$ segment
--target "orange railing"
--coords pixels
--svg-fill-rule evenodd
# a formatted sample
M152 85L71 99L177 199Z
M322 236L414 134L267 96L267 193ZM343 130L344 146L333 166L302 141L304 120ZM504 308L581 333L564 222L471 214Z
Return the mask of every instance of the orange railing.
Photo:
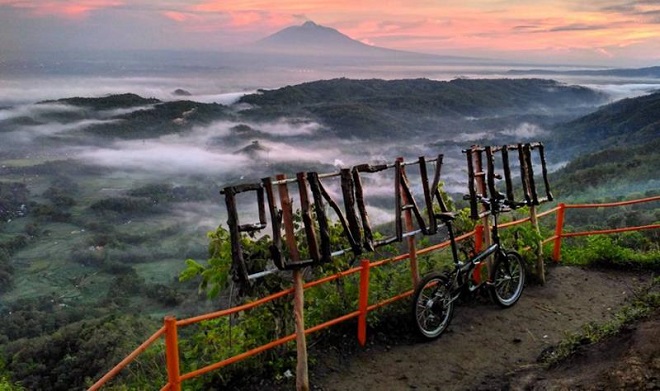
M654 229L660 228L660 224L654 224L642 226L629 227L601 230L595 230L567 233L563 232L563 228L566 209L602 208L617 207L656 201L660 200L660 196L656 196L646 198L619 202L595 204L577 204L569 205L561 203L558 207L545 213L551 213L557 210L557 217L555 229L555 235L546 239L543 243L554 241L553 255L552 257L555 262L559 261L561 257L561 246L562 238L617 233L631 231Z
M172 316L165 317L163 326L135 350L92 386L88 390L98 390L151 345L161 337L165 336L165 346L168 383L160 390L179 390L182 382L224 367L296 339L296 334L289 335L224 360L181 375L179 366L178 337L178 328L204 321L226 316L253 308L294 293L294 288L289 288L247 304L190 318L178 320ZM397 262L442 249L450 245L449 241L417 250L412 246L409 253L377 261L362 260L360 266L304 284L303 291L310 288L354 274L359 273L359 288L358 309L321 324L304 329L306 335L354 318L358 319L357 338L362 347L366 343L367 327L366 319L369 312L404 298L412 294L412 289L376 303L369 304L369 287L370 269ZM538 213L539 218L557 212L554 235L542 241L543 244L554 242L552 259L557 262L560 260L562 238L588 235L605 234L637 230L655 229L660 228L660 224L594 231L572 232L563 232L563 228L566 209L612 207L656 201L660 200L660 195L638 200L601 204L580 204L572 205L560 204L556 207L543 213ZM483 227L478 225L475 230L457 237L458 242L475 236L475 249L480 252L482 240ZM500 225L506 227L527 222L531 218L527 218ZM413 283L417 279L413 274Z

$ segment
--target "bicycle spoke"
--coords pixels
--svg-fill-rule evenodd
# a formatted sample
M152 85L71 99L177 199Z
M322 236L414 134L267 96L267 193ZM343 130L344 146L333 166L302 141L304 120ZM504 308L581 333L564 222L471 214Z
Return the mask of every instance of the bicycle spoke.
M524 284L525 276L523 260L516 252L508 252L505 258L501 259L496 263L493 278L492 299L503 307L508 307L516 303L524 288Z
M425 338L430 339L436 338L445 330L449 323L451 316L453 305L449 299L449 294L446 287L447 281L444 276L436 275L429 275L422 280L417 288L413 298L413 313L418 333Z

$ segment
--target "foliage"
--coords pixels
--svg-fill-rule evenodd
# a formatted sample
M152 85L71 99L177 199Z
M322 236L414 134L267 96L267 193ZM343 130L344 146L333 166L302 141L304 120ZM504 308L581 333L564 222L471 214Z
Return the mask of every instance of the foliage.
M78 186L75 181L67 177L57 178L53 183L43 194L43 196L52 202L56 206L62 208L68 208L74 206L76 203L75 198L78 194Z
M96 98L78 97L60 99L56 101L46 101L42 103L50 103L54 102L63 103L76 106L81 106L96 110L107 110L121 108L127 108L159 103L159 100L152 98L143 98L135 94L129 93L124 94L108 95L108 96Z
M202 201L210 198L211 192L194 186L174 186L169 184L159 183L154 183L129 191L127 195L134 197L140 197L147 198L154 203L171 202L181 202Z
M192 259L185 260L186 268L180 273L180 281L188 281L198 276L202 277L199 286L200 292L206 292L209 298L215 298L226 286L229 280L229 272L231 265L231 243L229 239L229 231L219 226L217 230L207 233L209 243L208 254L209 252L208 264L204 266Z
M148 282L131 265L168 257L206 257L188 243L172 245L173 237L189 239L179 225L158 228L151 222L137 229L117 224L138 217L153 216L171 203L205 200L218 193L212 186L201 184L175 186L158 182L126 190L125 196L106 198L98 183L111 170L83 163L78 159L51 161L34 152L25 162L3 164L0 191L0 290L12 289L13 276L27 268L25 260L48 240L47 255L63 260L63 272L49 273L48 278L70 281L64 274L73 268L99 273L101 291L94 307L76 306L53 295L12 302L0 301L0 345L11 343L16 352L23 343L27 352L37 355L37 346L51 356L47 339L57 339L67 330L73 347L75 330L84 319L103 316L119 307L130 314L140 309L155 313L185 300L179 286ZM540 80L459 80L447 83L424 80L381 81L375 80L354 81L342 79L311 83L245 96L244 101L256 105L250 110L234 112L223 106L186 101L165 103L128 94L101 98L74 98L60 103L75 105L81 109L53 114L58 116L4 121L5 131L14 131L12 126L45 124L53 118L64 124L85 119L111 120L79 130L78 134L51 136L50 142L95 144L107 148L108 138L144 139L187 132L221 118L249 124L235 127L230 138L218 134L218 142L241 142L247 137L280 137L259 131L254 121L293 116L302 121L320 121L322 132L333 132L344 137L390 137L394 130L402 138L416 131L426 137L431 129L443 138L465 116L490 116L461 123L468 128L476 125L501 130L521 120L516 111L529 109L532 104L551 108L588 105L598 103L601 98L593 92ZM649 167L657 167L657 112L653 97L626 102L619 114L606 120L609 110L552 132L562 141L564 132L576 140L597 141L601 127L613 149L577 160L550 181L564 202L567 196L584 198L586 189L614 202L613 188L638 191L657 190L657 180ZM232 330L231 346L253 347L293 331L289 297L262 308L208 325L203 331L191 333L190 348L202 352L205 344L225 346L227 338L218 333ZM210 234L208 263L189 260L181 279L201 278L200 289L223 302L234 300L238 289L232 289L230 252L227 233L219 230ZM305 323L314 326L356 307L358 276L354 276L306 290ZM613 237L612 243L595 244L603 249L588 253L588 242L575 239L577 256L586 259L614 254L625 262L637 260L629 251L638 250L657 255L658 233L646 232ZM571 210L571 223L605 227L659 222L658 208L635 206L617 212L597 211L591 215ZM371 303L410 288L410 274L403 262L372 270ZM150 378L162 379L162 345L145 354L143 373L128 376L126 389L144 389ZM284 346L246 363L256 377L261 369L278 371L291 366L290 346ZM254 272L269 268L267 240L244 237L246 256ZM287 273L277 273L259 282L243 299L250 300L291 286ZM305 274L308 279L345 270L353 260L346 256ZM504 239L525 246L534 241L534 233L524 228L503 229ZM251 374L233 365L231 371L220 370L211 381L223 384ZM434 268L451 261L446 251L420 260L421 267ZM286 162L276 166L284 172L310 171L310 162ZM469 231L474 224L464 215L455 222L459 232ZM395 254L405 247L390 246L376 255L380 259ZM221 350L203 352L212 361L234 353ZM538 114L524 117L535 123L554 122ZM369 315L371 326L384 320L381 311ZM465 147L442 141L435 144L443 149ZM108 110L133 107L140 111L119 110L125 114L111 114ZM21 375L35 378L40 375L20 367ZM124 356L107 356L109 366ZM339 243L341 226L331 236ZM548 151L553 160L558 162L558 151ZM126 181L121 177L116 187L124 188ZM633 142L645 143L640 147L627 148ZM83 348L79 363L88 356ZM72 246L69 241L73 237L81 238ZM18 156L17 152L7 150L7 156ZM192 311L187 300L184 311ZM592 191L576 184L593 186ZM19 380L14 374L7 382ZM599 261L584 261L599 266ZM73 358L62 356L63 363ZM199 365L190 361L184 365Z
M599 266L605 266L626 269L641 269L660 270L660 249L657 242L654 244L646 241L642 235L636 232L614 236L602 235L590 236L586 238L584 243L573 246L565 246L563 254L564 262L571 264ZM643 247L633 249L625 245L631 245L635 246L643 242L647 247L647 251L643 251Z
M204 361L215 362L231 356L236 346L242 347L243 351L291 334L295 331L292 316L293 311L290 297L282 297L229 319L217 320L214 326L224 330L222 335L200 330L192 335L187 349L209 358ZM357 307L359 284L359 272L346 278L337 279L306 290L304 316L307 327L318 325L342 315ZM199 276L201 290L214 297L231 285L230 273L231 267L231 245L228 231L220 226L216 231L209 233L210 243L208 264L204 265L192 260L186 260L187 268L181 273L180 280L187 280ZM208 380L216 385L226 385L238 378L237 373L243 373L250 367L250 375L279 373L292 368L294 352L287 345L266 352L235 369L228 369ZM402 273L408 267L403 263L372 269L372 302L391 297L411 288L410 272ZM268 265L270 240L267 236L256 239L244 235L241 239L249 274L264 270ZM288 288L292 286L287 273L274 273L262 278L250 288L242 290L243 300L251 301ZM332 261L305 271L308 278L319 278L332 275L349 268L352 257L348 255L333 257ZM347 248L348 244L343 234L343 226L338 222L329 224L329 232L333 248ZM304 231L300 214L294 216L294 227L299 244L303 242ZM379 256L390 256L398 251L391 245L378 250ZM301 258L306 259L308 250L305 245L300 245ZM370 322L378 323L378 315L370 317ZM218 346L210 353L205 346ZM231 344L222 343L225 338L231 338ZM202 330L207 330L207 325L202 325ZM376 234L376 240L381 239L380 235Z
M169 134L175 134L187 132L195 125L207 125L215 120L228 118L230 114L225 106L215 103L208 104L190 101L160 102L150 107L114 117L118 121L98 124L88 127L82 131L86 134L107 137L105 138L141 139L157 137Z
M312 118L329 127L339 136L350 137L388 137L395 132L402 136L416 132L423 132L440 127L449 131L454 125L451 121L460 120L466 116L482 117L496 114L498 117L517 114L541 106L545 108L575 109L575 102L596 104L603 101L603 96L585 88L573 86L566 86L550 80L524 79L477 80L456 79L448 82L423 79L405 80L352 80L338 79L317 81L244 96L241 102L259 106L243 114L258 120L273 119L292 115Z
M23 391L25 390L22 386L12 383L8 376L4 375L0 375L0 391Z
M605 106L593 113L557 127L554 131L556 144L580 151L587 149L594 151L616 147L620 145L639 146L650 142L657 141L657 135L660 128L660 93L657 92L639 97L621 100Z
M114 197L100 200L94 203L89 208L96 213L102 215L119 216L142 215L156 213L160 211L153 202L145 198L127 197Z
M8 252L0 246L0 293L4 292L10 288L12 283L14 269L10 262L10 257Z
M0 225L6 220L25 215L24 207L28 204L29 191L24 183L12 182L9 183L5 182L0 182Z
M658 189L658 182L652 180L653 174L649 172L649 167L660 167L660 139L656 137L646 141L642 145L632 146L628 144L624 147L619 147L604 149L597 152L581 156L572 161L562 169L550 175L556 195L565 200L569 197L584 196L585 192L601 190L602 194L595 193L600 196L613 196L617 193L631 197L631 189L637 189L641 191ZM590 194L588 200L594 201L594 197ZM574 186L577 182L581 186Z
M13 341L17 341L21 339L29 339L53 333L58 329L66 325L79 321L88 317L103 316L103 311L99 309L66 304L55 296L42 296L37 298L25 299L20 299L12 303L7 303L0 309L3 321L0 325L0 345Z
M89 385L91 379L108 370L125 356L142 340L147 337L145 330L153 329L153 324L140 318L113 315L90 320L84 320L64 326L51 335L13 341L7 344L4 349L7 368L13 379L29 389L70 390L80 389Z

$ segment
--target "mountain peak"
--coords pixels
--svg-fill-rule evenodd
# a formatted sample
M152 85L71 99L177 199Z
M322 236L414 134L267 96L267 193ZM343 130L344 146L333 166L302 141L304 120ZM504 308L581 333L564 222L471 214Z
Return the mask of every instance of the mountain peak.
M283 29L275 33L256 42L255 46L260 49L272 52L293 53L316 52L326 54L339 54L354 55L358 53L363 54L365 50L368 50L369 46L351 38L332 28L323 26L311 21L306 21L301 25L291 26Z
M319 27L319 25L312 21L307 21L300 27L307 28L312 28Z
M261 54L278 55L284 55L278 58L291 62L294 58L299 59L303 56L307 59L325 59L322 61L348 61L352 63L363 60L376 61L463 61L468 58L445 56L440 56L389 49L365 44L348 36L333 28L324 26L309 20L302 24L287 27L266 37L243 49Z

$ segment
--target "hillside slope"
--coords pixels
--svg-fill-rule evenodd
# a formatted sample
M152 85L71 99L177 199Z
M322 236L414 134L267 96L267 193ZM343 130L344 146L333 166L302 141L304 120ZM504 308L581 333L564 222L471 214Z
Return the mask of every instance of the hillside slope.
M592 200L604 197L614 197L638 192L643 194L647 192L656 193L660 190L660 183L655 167L660 167L660 92L636 98L623 100L606 106L593 113L573 121L558 126L554 131L555 138L548 141L549 150L556 156L563 156L572 160L565 167L550 175L556 195L564 197L581 197Z
M587 151L595 151L606 148L645 144L660 137L660 91L649 95L621 100L603 107L595 112L570 122L558 126L554 131L555 138L554 143L559 146L578 152Z

